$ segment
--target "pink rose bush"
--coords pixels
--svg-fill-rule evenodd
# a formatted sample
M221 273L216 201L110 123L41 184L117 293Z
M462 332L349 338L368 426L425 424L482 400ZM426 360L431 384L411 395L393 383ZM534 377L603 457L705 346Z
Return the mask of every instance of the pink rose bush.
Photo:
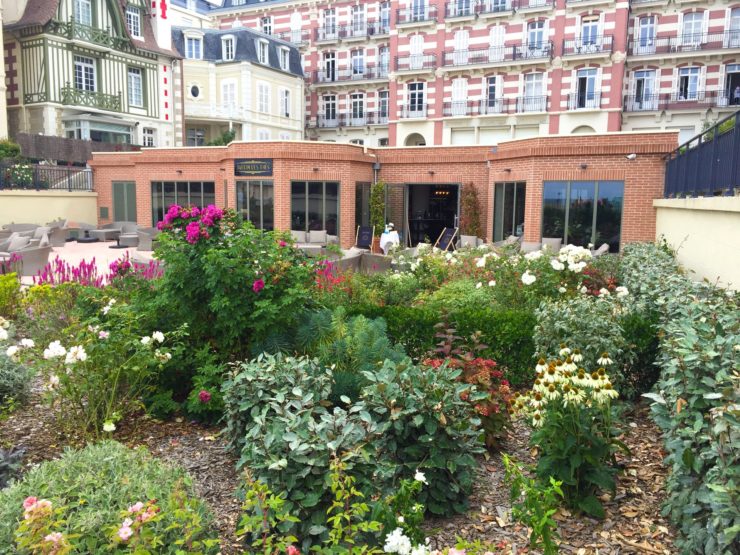
M56 514L62 510L55 511L50 500L40 499L30 495L22 502L23 512L23 518L16 532L16 545L24 553L32 553L42 555L65 555L71 552L72 547L63 533L53 530L64 524L61 520L56 519Z
M178 205L171 205L165 215L164 219L157 224L157 228L161 230L182 230L185 234L185 240L192 245L196 244L202 239L209 239L218 227L219 222L224 218L224 211L213 205L209 205L203 208L195 207L182 207Z
M153 523L161 518L160 509L153 499L145 503L139 501L128 507L124 514L124 518L120 525L116 530L114 536L114 541L120 543L124 543L128 545L130 549L138 548L142 549L149 546L150 538L143 528L146 523Z

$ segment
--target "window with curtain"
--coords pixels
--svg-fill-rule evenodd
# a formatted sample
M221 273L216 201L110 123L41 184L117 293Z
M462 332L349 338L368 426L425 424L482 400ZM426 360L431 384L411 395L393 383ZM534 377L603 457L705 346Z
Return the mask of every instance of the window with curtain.
M237 202L237 212L242 216L244 220L249 221L257 228L269 231L273 230L274 220L274 189L272 180L245 180L236 182Z
M337 235L339 214L339 182L311 181L292 181L291 186L291 229L307 231L316 230L326 230L329 235Z
M172 204L183 206L195 206L202 207L215 204L215 182L185 181L166 181L164 182L151 182L152 225L156 226L157 222L162 221L166 212Z

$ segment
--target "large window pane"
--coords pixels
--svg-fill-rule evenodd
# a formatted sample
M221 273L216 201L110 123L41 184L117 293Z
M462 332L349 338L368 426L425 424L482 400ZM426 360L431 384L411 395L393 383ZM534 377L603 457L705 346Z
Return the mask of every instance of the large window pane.
M291 199L292 229L305 231L316 230L325 230L332 235L336 235L338 229L339 193L339 183L315 181L307 182L298 181L291 184Z
M189 182L176 182L176 198L175 203L176 203L182 206L187 206L190 204L189 189ZM198 201L198 205L200 204ZM200 201L200 199L197 200Z
M164 219L164 216L169 207L174 204L178 204L182 206L197 206L201 207L211 204L215 204L215 186L214 182L151 182L152 210L152 219L153 225Z
M520 236L523 234L524 222L525 198L526 184L519 182L512 182L510 183L496 183L494 191L494 242L500 241L505 239L511 235Z
M202 202L201 206L215 205L215 182L202 182Z
M270 231L274 229L274 189L272 181L262 183L262 224L261 228L266 231Z
M309 182L308 187L308 230L320 230L324 229L323 213L324 211L323 196L324 182Z
M525 213L526 191L526 183L517 183L515 186L515 192L516 198L514 210L514 229L513 234L518 237L523 236L524 232Z
M152 200L151 204L152 208L152 221L153 225L162 220L164 216L164 208L162 194L162 182L151 182L151 196Z
M543 225L542 236L550 238L565 237L565 223L567 195L567 182L544 182L543 210Z
M595 182L582 181L584 182L572 182L570 189L570 199L567 232L567 242L574 245L585 247L592 242L592 238L594 219Z
M177 200L175 190L175 182L164 182L163 187L164 192L163 201L163 205L165 213L169 207L174 204L177 204Z
M324 227L329 235L337 235L338 227L338 219L339 215L338 211L339 205L339 190L338 183L334 182L327 182L325 185L325 227Z
M291 229L295 230L304 231L306 230L306 182L293 182L291 185Z
M596 209L597 213L596 218L596 231L594 243L596 248L604 243L610 244L610 252L619 252L620 238L624 188L623 182L615 181L602 181L598 183L598 201Z

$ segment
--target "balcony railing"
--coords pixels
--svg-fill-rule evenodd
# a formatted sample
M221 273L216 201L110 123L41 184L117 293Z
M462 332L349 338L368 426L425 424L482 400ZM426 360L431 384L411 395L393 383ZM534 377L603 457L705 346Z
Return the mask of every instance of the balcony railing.
M407 104L403 106L400 112L400 118L406 119L423 118L427 117L427 104L423 103L418 103L414 104Z
M676 93L633 95L626 96L624 100L624 109L629 112L671 110L685 110L704 109L710 107L732 107L730 96L724 91L691 91L684 94Z
M315 41L335 41L339 40L340 36L343 31L343 26L337 25L331 25L327 26L322 26L317 28L315 34Z
M0 190L17 189L35 190L80 191L93 191L93 185L92 170L80 167L45 166L20 163L5 162L0 164Z
M533 112L546 112L548 108L548 96L525 96L516 99L516 113Z
M511 12L515 3L510 0L486 0L476 5L476 13L483 15L487 15L500 13Z
M309 30L305 29L306 30L296 30L277 33L273 35L280 39L291 43L299 46L308 44L310 38L310 34Z
M104 110L120 112L122 104L120 92L117 96L98 92L81 90L70 86L66 86L61 89L61 103L65 105L93 107Z
M543 43L531 44L525 43L518 46L494 46L476 49L458 50L449 51L445 52L444 66L463 66L483 64L491 64L501 62L521 61L533 59L543 59L550 58L553 50L551 42L544 42Z
M436 5L424 5L415 7L399 8L397 11L397 24L422 23L436 21L437 15Z
M591 109L596 109L600 108L601 102L601 91L593 91L595 92L575 93L570 93L568 101L568 110Z
M515 104L512 99L500 98L493 98L489 99L477 100L457 101L447 102L443 104L443 117L457 117L482 115L503 114L511 113Z
M613 37L609 35L599 36L586 38L568 39L563 41L563 56L600 54L612 52Z
M318 70L314 72L313 79L313 83L331 83L381 79L387 79L389 70L388 66L383 65L381 66L365 66L361 68L356 68L329 70Z
M340 38L365 38L377 35L384 35L389 34L390 30L389 22L373 21L368 21L361 24L352 24L343 26L340 30Z
M424 55L420 54L421 55L397 56L395 59L395 67L396 71L403 71L426 70L437 68L436 54L428 54Z
M730 48L740 48L740 29L718 33L683 34L671 37L643 38L635 40L630 43L629 53L635 56L661 54L668 54L725 49Z
M321 113L317 114L316 121L316 127L323 128L356 127L370 125L384 125L388 123L388 113L380 111L364 111L360 112L338 113L331 115Z
M664 194L665 198L708 196L732 196L740 192L740 110L719 121L711 128L694 137L670 154L666 165Z
M531 8L539 8L552 7L554 3L554 0L514 0L513 4L516 10L521 10Z
M445 7L445 12L446 18L467 17L475 16L477 7L475 0L454 0L447 3Z
M76 22L72 19L68 22L64 22L56 20L52 20L48 23L46 28L49 33L64 37L71 40L79 40L102 46L108 47L117 50L126 50L130 45L129 40L125 38L112 36L110 29L101 29Z

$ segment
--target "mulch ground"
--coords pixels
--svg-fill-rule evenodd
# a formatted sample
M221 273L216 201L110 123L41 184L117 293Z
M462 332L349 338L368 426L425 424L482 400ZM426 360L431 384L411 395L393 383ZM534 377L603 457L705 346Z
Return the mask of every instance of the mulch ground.
M561 553L581 555L654 554L674 554L671 528L659 514L667 469L661 464L663 455L659 432L648 416L647 408L639 406L625 418L630 423L622 439L630 449L630 453L619 457L625 471L619 478L616 496L613 500L605 497L606 519L599 521L561 509L556 515L561 535ZM185 467L192 476L198 493L205 498L213 511L222 540L222 552L227 555L242 553L234 533L240 514L240 503L235 495L241 479L235 468L236 459L227 449L218 429L179 419L161 422L142 416L131 419L114 434L114 438L130 446L144 445L156 456ZM494 543L505 542L507 553L528 553L528 530L510 519L508 491L500 456L495 452L482 461L468 513L446 519L431 519L427 525L433 546L453 546L457 537ZM42 404L37 390L30 403L14 412L0 424L0 447L16 446L25 450L24 467L28 468L45 460L57 458L66 446L80 446L83 439L63 435L57 427L53 412ZM517 423L502 447L503 451L524 462L532 462L527 427Z

